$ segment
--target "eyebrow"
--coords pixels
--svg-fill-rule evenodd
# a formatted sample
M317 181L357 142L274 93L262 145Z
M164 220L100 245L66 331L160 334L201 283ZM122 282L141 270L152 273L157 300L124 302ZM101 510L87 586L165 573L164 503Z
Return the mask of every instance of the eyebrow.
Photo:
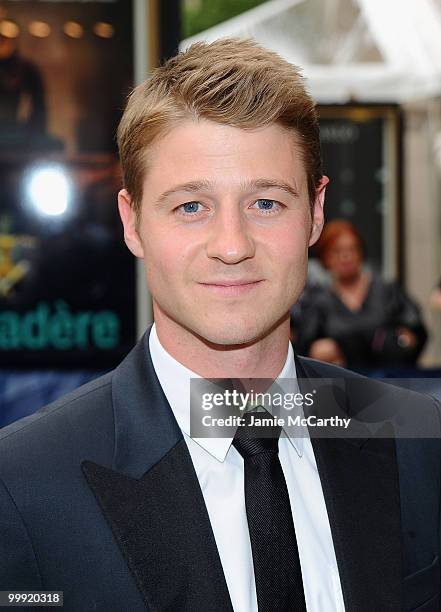
M298 191L296 187L284 181L281 181L277 179L269 179L264 178L251 181L246 181L243 185L244 191L260 189L271 189L273 188L281 190L296 198L300 197Z
M171 195L178 192L198 192L206 190L207 192L212 187L212 183L207 180L202 180L198 181L192 181L172 187L171 189L167 190L160 195L157 200L157 204L161 204L165 200Z
M296 198L300 196L295 186L291 185L287 182L276 179L264 178L259 179L243 181L240 186L242 191L254 191L262 189L278 189L283 191ZM158 198L156 203L159 204L163 203L169 196L179 192L188 192L192 193L213 190L214 184L207 180L199 180L197 181L192 181L175 186L161 194Z

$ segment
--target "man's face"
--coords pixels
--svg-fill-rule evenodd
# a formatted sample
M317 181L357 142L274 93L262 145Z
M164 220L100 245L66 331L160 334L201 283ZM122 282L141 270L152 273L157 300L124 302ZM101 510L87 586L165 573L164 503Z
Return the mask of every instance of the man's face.
M312 218L310 209L304 165L292 134L275 124L258 130L248 131L203 120L187 121L177 126L153 146L143 188L142 212L138 228L129 195L123 190L118 198L127 244L136 256L144 258L147 281L152 295L155 320L176 324L212 343L227 345L245 344L262 337L283 320L303 289L306 275L308 246L317 240L323 223L323 202L326 177L318 190Z

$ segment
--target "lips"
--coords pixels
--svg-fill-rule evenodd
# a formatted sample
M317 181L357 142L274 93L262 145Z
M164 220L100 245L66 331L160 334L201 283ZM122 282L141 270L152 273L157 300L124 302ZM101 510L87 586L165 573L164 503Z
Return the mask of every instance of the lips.
M263 282L263 280L245 279L241 279L237 280L219 280L208 283L199 283L200 286L211 293L219 296L228 297L238 297L243 296L251 292Z
M213 286L230 287L248 285L254 284L259 282L263 279L242 279L238 280L216 280L208 282L199 283L203 285Z

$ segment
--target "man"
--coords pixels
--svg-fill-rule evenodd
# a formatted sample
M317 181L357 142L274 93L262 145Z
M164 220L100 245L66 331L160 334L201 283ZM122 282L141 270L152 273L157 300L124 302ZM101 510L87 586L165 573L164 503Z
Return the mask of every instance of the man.
M322 176L316 112L296 68L251 41L228 40L193 45L187 52L170 60L132 93L118 132L125 187L118 196L127 247L143 261L153 301L155 324L115 371L3 431L0 442L0 590L63 590L66 610L239 612L419 610L439 610L440 440L401 440L364 436L330 439L276 437L252 440L241 426L231 437L193 439L189 428L190 378L239 379L347 378L345 410L357 410L355 374L295 356L289 341L289 312L305 283L308 247L321 235L326 177ZM403 391L371 381L367 387L372 404L386 396L397 406L408 398ZM438 422L438 410L433 399L416 396L421 418Z

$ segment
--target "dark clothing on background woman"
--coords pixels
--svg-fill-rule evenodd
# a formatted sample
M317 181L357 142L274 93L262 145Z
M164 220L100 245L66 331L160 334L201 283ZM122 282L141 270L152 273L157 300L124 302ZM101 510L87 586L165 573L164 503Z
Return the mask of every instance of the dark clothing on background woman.
M348 308L330 286L314 286L306 289L298 306L292 314L296 350L299 354L307 355L313 341L323 338L331 338L338 344L346 360L347 367L394 367L414 365L425 343L427 336L418 307L403 291L397 284L374 277L370 282L367 294L360 308L354 311ZM397 330L403 326L415 334L418 343L413 347L407 346L405 341Z

